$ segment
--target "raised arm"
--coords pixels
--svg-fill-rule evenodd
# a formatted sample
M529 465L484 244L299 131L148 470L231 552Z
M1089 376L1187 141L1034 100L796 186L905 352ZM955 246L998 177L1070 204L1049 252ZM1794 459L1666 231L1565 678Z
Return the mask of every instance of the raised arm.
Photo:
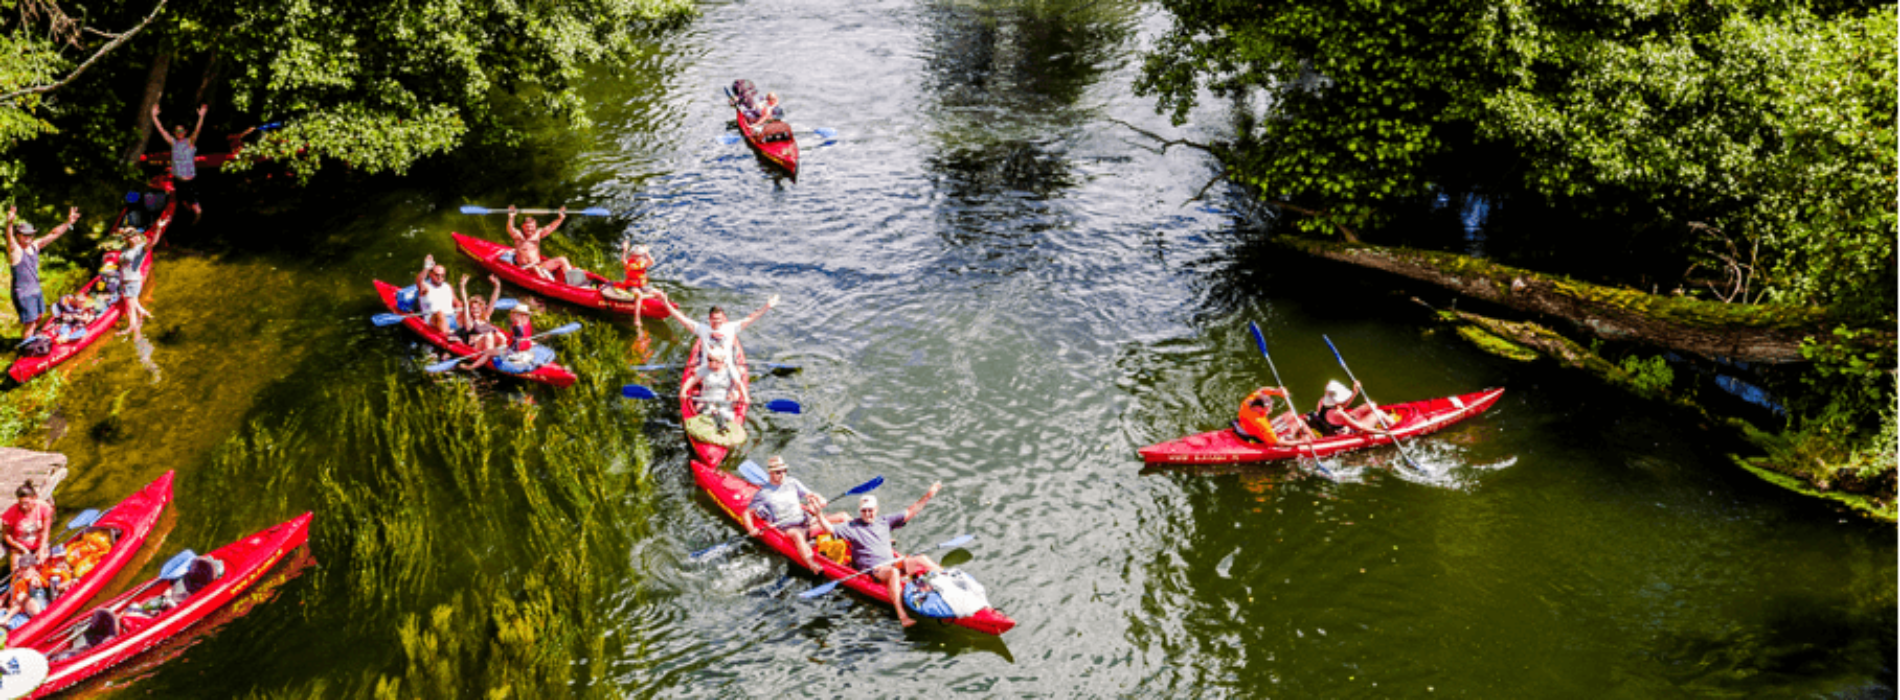
M159 135L169 144L175 144L175 141L169 132L166 130L159 117L160 109L158 105L154 104L151 110L151 117Z
M516 225L517 207L511 204L508 209L508 217L506 225L506 229L511 238L517 244L522 243L525 239Z
M566 218L566 208L564 205L557 211L557 218L548 225L540 229L537 236L537 240L542 240L552 235L564 222Z
M208 109L208 105L201 105L197 111L198 117L197 122L189 138L189 142L195 145L201 131L204 119Z
M920 499L906 509L905 514L905 521L907 522L915 518L916 516L931 498L938 493L942 486L941 482L935 482L931 487Z
M742 330L761 318L767 311L773 308L779 303L780 299L779 295L775 294L768 299L765 305L760 308L750 315L738 322L739 329Z
M493 315L495 311L495 307L501 297L502 289L502 285L497 276L491 273L488 278L492 285L490 297L486 306L488 318L479 319L482 321L488 321Z
M416 276L416 289L419 296L427 291L426 287L424 283L427 275L434 265L433 254L426 254L423 266Z
M45 236L35 241L34 246L41 250L68 232L81 216L80 211L75 207L70 207L68 216L65 222L56 226Z
M670 317L676 320L689 329L695 329L697 324L668 299L663 292L660 292L660 298L668 312Z

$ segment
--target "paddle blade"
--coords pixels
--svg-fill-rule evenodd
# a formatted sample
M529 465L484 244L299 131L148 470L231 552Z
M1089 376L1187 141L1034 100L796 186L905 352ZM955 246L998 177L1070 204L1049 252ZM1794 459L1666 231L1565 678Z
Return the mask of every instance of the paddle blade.
M1344 368L1346 367L1346 363L1344 362L1343 358L1328 336L1323 334L1322 338L1334 355L1339 364ZM1350 376L1350 369L1347 370Z
M741 141L742 137L736 134L725 133L718 136L715 140L722 145L732 145Z
M475 205L464 205L460 207L459 211L464 214L479 215L483 215L491 213L491 209Z
M440 373L454 368L469 358L454 358L435 363L428 365L424 368L427 373Z
M769 474L755 462L749 459L742 462L738 469L739 474L747 481L757 486L763 487L770 482Z
M766 403L765 407L769 410L780 413L795 414L802 414L802 407L795 401L787 399L776 399Z
M581 215L592 216L609 216L613 213L609 209L602 207L592 207L575 212Z
M846 492L843 496L858 495L872 491L880 487L885 482L884 478L880 475Z
M581 330L582 324L579 322L572 322L567 324L545 332L539 335L550 337L568 334Z
M519 305L519 301L512 298L501 298L496 301L493 310L498 311L509 311Z
M689 559L698 560L722 553L734 546L734 542L725 542L694 552L689 555Z
M1265 357L1270 357L1264 337L1261 331L1255 323L1250 320L1248 326L1255 340L1260 353Z
M943 549L960 547L974 540L974 535L970 534L965 534L948 541L938 544L932 549Z
M392 313L375 314L372 318L372 323L378 327L385 327L401 323L405 316Z
M101 512L96 509L86 509L70 520L66 525L66 529L75 529L89 526L97 521L101 516Z
M643 400L650 400L659 398L658 395L649 388L642 385L634 384L629 384L622 387L621 392L624 398Z
M198 556L192 550L187 549L180 552L169 560L162 566L159 578L167 580L175 580L184 575L189 569L190 562Z
M831 128L821 127L813 127L810 131L824 138L829 139L837 138L838 134L837 130Z
M663 364L648 364L646 365L636 365L631 368L635 371L652 371L670 368L677 368L679 365Z
M753 364L766 369L777 371L797 372L802 368L798 365L767 362L754 362Z
M264 124L257 127L257 132L264 132L284 127L282 121L274 121L269 123Z
M954 568L967 563L975 557L969 550L959 548L944 555L938 563L942 568Z
M810 599L822 596L829 593L840 585L844 579L840 579L825 583L806 591L799 593L799 597L806 599Z

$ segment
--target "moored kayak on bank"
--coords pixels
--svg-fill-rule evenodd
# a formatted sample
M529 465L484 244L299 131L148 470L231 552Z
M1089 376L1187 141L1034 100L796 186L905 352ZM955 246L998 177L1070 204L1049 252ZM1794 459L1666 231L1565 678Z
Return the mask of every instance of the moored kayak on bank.
M105 294L105 280L103 274L94 277L77 292L91 303L104 305L80 335L67 342L52 342L49 354L40 356L19 356L10 367L8 373L15 381L23 383L69 360L105 337L112 330L123 311L123 305L117 301L117 296ZM171 223L176 203L168 196L165 207L146 232L146 252L140 266L140 274L144 281L141 293L149 296L152 271L159 242ZM56 326L49 318L36 334L53 339L57 336ZM100 262L117 262L119 252L107 252ZM123 208L111 231L117 231L126 218Z
M1391 443L1394 436L1401 439L1432 432L1489 409L1503 393L1504 388L1492 388L1479 392L1381 407L1397 421L1391 429L1392 436L1373 434L1359 434L1325 437L1298 445L1267 445L1242 439L1230 428L1204 433L1141 448L1138 452L1146 462L1165 464L1193 464L1258 462L1328 455Z
M758 487L731 473L723 471L695 459L691 465L697 484L710 495L727 515L742 524L742 514ZM969 616L958 618L926 618L960 626L991 635L999 635L1014 627L1017 622L993 608L985 608ZM888 587L867 575L851 578L840 585L886 606L891 606ZM796 545L778 529L762 528L757 540L802 567ZM829 580L846 579L860 572L823 555L822 551L816 557L823 570L823 576Z
M6 645L13 647L31 646L45 637L46 633L91 601L137 554L164 510L172 500L174 472L168 471L157 479L112 507L91 524L62 542L69 564L80 564L75 559L86 556L98 556L95 560L83 564L83 573L76 565L74 581L64 594L51 601L44 610L7 634ZM103 552L96 551L101 544L107 547Z
M515 368L494 362L485 363L484 367L499 373L565 388L575 383L578 377L566 368L552 361L552 349L537 343L535 349L537 357L544 359L531 369ZM439 333L419 316L409 315L402 320L402 324L430 343L458 357L473 355L477 350L456 338ZM391 312L399 314L413 314L412 310L404 308L398 297L402 289L378 280L373 280L378 293Z
M250 590L274 564L307 542L312 514L307 512L288 521L236 541L193 560L187 573L174 582L157 577L96 608L92 613L61 627L32 648L48 656L51 665L46 681L30 696L36 698L56 693L124 661L181 632Z
M581 284L569 284L547 279L514 264L512 247L454 232L451 236L460 250L505 281L536 293L578 305L626 314L638 314L652 318L663 318L669 316L666 302L653 296L637 302L613 286L613 282L593 272L577 269L573 272L585 282Z

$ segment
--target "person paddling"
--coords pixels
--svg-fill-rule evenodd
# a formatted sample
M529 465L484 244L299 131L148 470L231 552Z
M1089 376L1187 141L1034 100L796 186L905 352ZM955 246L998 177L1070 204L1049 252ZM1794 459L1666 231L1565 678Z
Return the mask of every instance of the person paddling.
M774 455L766 462L770 481L755 492L743 514L743 524L750 536L757 537L764 526L778 529L793 541L801 561L814 573L822 573L822 567L815 559L810 542L825 532L824 526L817 522L826 503L825 499L809 489L797 479L788 476L789 467L781 456Z
M663 292L655 292L666 305L669 315L699 337L700 346L700 366L704 367L712 355L723 355L738 368L743 368L746 364L745 354L738 338L740 332L759 319L778 304L780 297L776 293L767 299L766 304L747 317L737 322L729 322L723 308L716 306L709 311L708 322L704 324L694 321L669 301Z
M917 501L901 513L879 517L876 495L866 494L859 499L859 517L835 524L831 520L843 515L817 518L819 524L832 535L848 542L853 567L860 571L871 571L869 575L887 586L889 595L901 624L906 628L914 624L903 606L901 591L905 577L940 570L939 566L925 555L900 556L895 553L891 530L905 526L943 486L938 481Z
M1386 434L1380 417L1374 414L1374 410L1369 404L1352 410L1349 406L1362 392L1361 387L1356 381L1350 390L1338 381L1328 381L1324 394L1315 411L1303 416L1304 422L1319 435L1327 437L1355 433L1367 433Z
M1283 402L1287 400L1287 391L1281 387L1264 387L1255 391L1242 401L1235 424L1235 432L1244 439L1270 446L1281 444L1302 444L1314 438L1312 431L1298 415L1289 402L1285 410L1278 416L1272 416L1272 397L1278 396Z
M516 225L517 208L510 204L507 230L515 245L514 265L532 272L541 278L566 283L568 271L573 268L565 256L542 260L540 248L541 241L556 232L566 219L566 207L562 206L558 211L556 219L545 228L541 228L532 216L525 217L518 229Z
M198 121L188 136L182 124L176 126L173 131L168 132L160 119L160 105L154 104L151 111L151 117L160 136L170 144L175 197L178 202L188 204L194 214L194 224L202 218L202 212L197 187L195 170L196 144L208 109L208 105L202 105L197 109Z
M20 322L24 325L23 340L32 338L46 312L46 306L39 278L40 255L44 248L68 232L81 215L77 207L72 207L65 222L54 227L47 236L32 238L38 231L30 222L17 221L17 207L8 207L6 224L6 236L12 276L12 297Z

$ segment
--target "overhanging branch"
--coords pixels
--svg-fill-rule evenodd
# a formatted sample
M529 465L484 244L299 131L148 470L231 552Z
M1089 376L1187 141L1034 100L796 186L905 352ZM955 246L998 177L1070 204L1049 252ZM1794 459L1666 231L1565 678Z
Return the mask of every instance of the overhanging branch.
M46 93L64 86L70 83L106 54L122 45L153 21L164 10L167 0L160 0L153 10L137 25L123 33L116 35L64 78L54 83L25 88L0 95L0 102L10 102L27 95Z

